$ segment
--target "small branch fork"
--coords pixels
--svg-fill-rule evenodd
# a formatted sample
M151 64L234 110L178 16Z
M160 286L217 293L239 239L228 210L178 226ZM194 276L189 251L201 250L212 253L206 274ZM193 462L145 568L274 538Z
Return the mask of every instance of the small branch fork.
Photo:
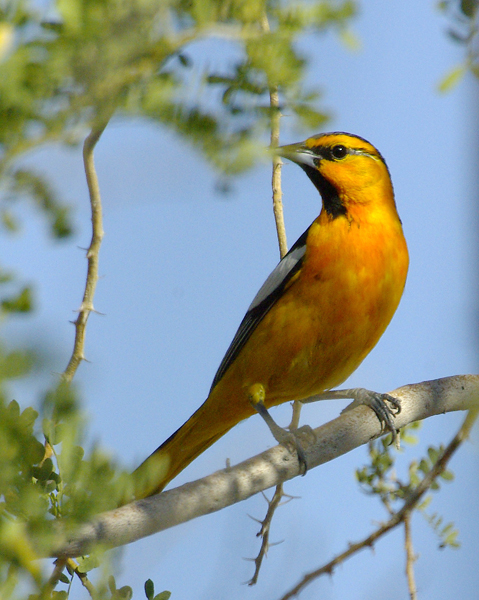
M55 562L55 567L49 579L46 598L50 598L48 592L52 592L62 577L65 566L71 575L75 574L79 579L82 585L88 592L91 598L95 598L95 589L85 573L79 571L77 563L73 559L69 558L70 559L57 559Z
M416 592L414 578L411 572L414 557L409 534L410 518L412 510L416 507L421 498L439 476L444 472L451 457L459 447L468 437L478 414L478 408L469 411L460 429L443 452L432 469L424 478L406 500L402 508L397 512L385 523L370 535L359 542L350 544L346 550L321 567L307 574L290 590L279 600L288 600L298 595L310 583L324 574L332 574L335 567L354 554L368 547L372 547L379 538L402 523L406 526L407 571L409 590L411 600L416 600Z
M266 555L271 545L269 541L270 528L273 517L276 510L280 505L290 501L294 497L284 494L282 483L275 487L275 492L271 500L268 499L264 493L263 494L268 504L268 509L263 522L251 517L262 525L256 536L262 538L261 547L257 557L255 559L251 559L255 564L255 571L252 578L247 584L251 586L257 583L263 559ZM284 497L288 498L285 502L281 502Z

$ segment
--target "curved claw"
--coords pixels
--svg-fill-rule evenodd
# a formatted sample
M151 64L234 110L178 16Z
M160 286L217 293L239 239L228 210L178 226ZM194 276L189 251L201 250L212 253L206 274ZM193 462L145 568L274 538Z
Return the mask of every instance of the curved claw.
M370 407L375 413L382 426L383 431L388 430L392 433L392 442L397 443L398 438L397 431L392 418L401 412L401 407L400 400L388 394L383 394L369 391L368 395L362 399L362 403ZM388 406L389 403L392 406Z
M277 442L289 447L293 447L297 454L301 475L304 476L308 470L308 467L306 455L296 431L289 431L277 425L277 428L273 434Z

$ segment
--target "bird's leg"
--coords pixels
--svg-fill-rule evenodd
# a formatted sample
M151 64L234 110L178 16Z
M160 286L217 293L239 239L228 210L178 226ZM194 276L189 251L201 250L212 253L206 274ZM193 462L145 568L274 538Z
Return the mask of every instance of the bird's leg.
M301 471L303 475L307 473L307 463L306 456L299 439L295 432L286 430L276 423L268 411L264 403L266 394L263 384L254 384L249 389L249 399L253 407L256 411L263 419L268 426L273 436L278 443L288 446L291 444L297 453Z
M297 430L299 427L299 421L301 412L302 404L300 401L295 400L292 404L292 418L290 423L287 428L288 430L293 431Z
M327 399L353 399L353 402L344 409L343 412L348 411L360 405L364 405L368 406L373 410L381 424L383 431L388 430L392 433L393 442L397 445L399 444L398 432L393 421L393 417L400 413L401 409L400 400L388 394L384 394L361 388L353 388L341 390L332 390L301 400L302 404Z
M303 436L308 436L311 441L310 443L314 443L317 439L314 430L310 425L306 424L300 427L299 424L302 406L302 402L299 400L295 400L292 404L292 412L293 410L292 418L290 423L286 429L296 435L297 438L299 433Z

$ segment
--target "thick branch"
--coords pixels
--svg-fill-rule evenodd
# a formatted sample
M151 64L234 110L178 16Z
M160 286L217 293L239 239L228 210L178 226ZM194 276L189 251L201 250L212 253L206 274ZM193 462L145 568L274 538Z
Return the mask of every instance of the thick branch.
M300 471L296 455L280 445L233 467L225 469L199 480L103 514L80 528L75 537L60 545L52 555L57 556L78 556L89 552L97 543L112 547L124 545L205 514L214 512L248 498L255 494L299 475ZM464 375L451 377L404 386L389 393L401 400L402 410L395 420L398 429L412 422L447 412L479 408L479 375ZM315 439L303 443L309 467L313 468L340 456L382 434L377 417L370 409L363 405L342 414L332 421L314 430Z

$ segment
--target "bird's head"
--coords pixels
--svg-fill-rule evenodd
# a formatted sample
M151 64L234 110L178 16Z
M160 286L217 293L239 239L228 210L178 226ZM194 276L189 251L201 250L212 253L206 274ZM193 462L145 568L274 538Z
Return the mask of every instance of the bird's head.
M388 168L384 159L377 149L364 139L347 133L338 132L317 135L309 138L303 142L280 147L276 150L281 156L290 160L301 166L321 194L324 207L330 218L346 215L352 205L375 204L391 205L395 209L393 190Z

